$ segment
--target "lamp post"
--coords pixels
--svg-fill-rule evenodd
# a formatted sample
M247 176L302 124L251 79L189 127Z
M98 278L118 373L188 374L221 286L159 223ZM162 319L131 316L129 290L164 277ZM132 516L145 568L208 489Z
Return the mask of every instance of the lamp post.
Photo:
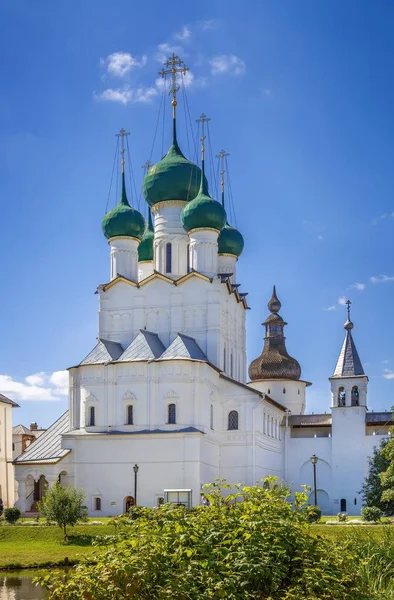
M136 506L137 504L137 476L139 469L139 467L136 463L133 468L134 472L134 502Z
M316 478L316 465L318 461L318 458L314 453L310 459L313 466L313 470L314 488L314 505L317 506L317 497Z

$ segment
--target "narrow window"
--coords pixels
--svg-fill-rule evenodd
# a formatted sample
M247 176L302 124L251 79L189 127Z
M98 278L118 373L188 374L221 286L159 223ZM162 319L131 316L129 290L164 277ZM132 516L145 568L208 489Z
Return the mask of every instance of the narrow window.
M226 348L224 345L223 354L223 370L225 373L226 369Z
M130 405L128 406L127 407L127 424L129 425L133 425L133 407L134 406Z
M89 426L95 426L95 407L91 406L89 409Z
M338 406L345 406L346 404L346 395L344 387L340 387L338 390Z
M283 394L287 393L286 392L286 388L283 388Z
M171 273L172 271L172 247L171 243L167 243L166 246L166 273Z
M210 405L210 429L212 430L214 429L213 418L213 405Z
M354 406L359 406L359 391L357 386L355 386L352 388L351 397L351 405Z
M230 367L231 377L233 377L233 354L231 354L230 357Z
M187 247L187 273L191 272L190 271L190 244L188 244Z
M95 500L95 510L97 511L101 511L101 499L100 497L96 497Z
M346 499L341 499L340 502L340 511L342 512L346 512Z
M268 389L267 393L270 394L271 392L269 388Z
M174 404L169 404L168 409L168 424L176 424L176 405Z
M228 430L238 430L238 412L236 411L230 411L228 417Z
M300 395L300 389L298 389L298 395Z

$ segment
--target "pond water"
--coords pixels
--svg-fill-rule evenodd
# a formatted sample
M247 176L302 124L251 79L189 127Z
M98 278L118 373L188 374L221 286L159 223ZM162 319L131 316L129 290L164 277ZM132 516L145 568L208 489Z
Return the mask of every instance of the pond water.
M0 600L43 600L47 598L47 593L41 586L37 586L32 583L32 581L35 577L47 574L47 572L41 571L8 571L0 572Z

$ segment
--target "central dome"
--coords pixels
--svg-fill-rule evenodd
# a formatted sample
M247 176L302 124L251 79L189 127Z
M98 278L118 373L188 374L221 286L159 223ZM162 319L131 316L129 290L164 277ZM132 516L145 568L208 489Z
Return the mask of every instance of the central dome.
M166 155L157 163L150 168L144 178L143 183L143 193L146 200L151 207L160 202L164 201L173 200L188 201L194 199L197 195L199 190L201 177L201 170L198 166L191 162L184 156L179 147L176 137L175 120L174 125L173 141L171 146Z

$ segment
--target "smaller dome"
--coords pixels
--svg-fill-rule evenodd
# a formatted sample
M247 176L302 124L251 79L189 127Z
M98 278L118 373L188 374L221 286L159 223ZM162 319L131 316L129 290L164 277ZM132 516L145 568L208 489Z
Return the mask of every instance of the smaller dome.
M213 199L209 196L208 187L204 170L204 160L202 166L200 189L198 195L184 206L181 215L182 222L185 230L189 232L195 229L214 229L220 232L223 228L226 222L226 213L221 203Z
M278 313L281 308L281 304L277 296L276 291L276 286L274 285L273 289L273 293L271 298L267 305L267 306L271 313Z
M353 322L349 319L348 318L344 325L344 329L348 331L352 330L354 327L354 326Z
M222 229L218 238L218 254L230 254L239 257L243 251L244 245L244 241L243 237L239 231L226 223L223 229Z
M151 213L151 209L149 208L148 220L148 224L143 237L142 238L138 248L138 261L153 261L153 253L154 231L152 221Z
M126 193L124 172L122 174L122 188L121 197L118 205L104 216L102 223L102 229L104 234L107 239L120 236L132 237L140 240L143 237L145 229L145 221L141 213L131 207L128 201Z

